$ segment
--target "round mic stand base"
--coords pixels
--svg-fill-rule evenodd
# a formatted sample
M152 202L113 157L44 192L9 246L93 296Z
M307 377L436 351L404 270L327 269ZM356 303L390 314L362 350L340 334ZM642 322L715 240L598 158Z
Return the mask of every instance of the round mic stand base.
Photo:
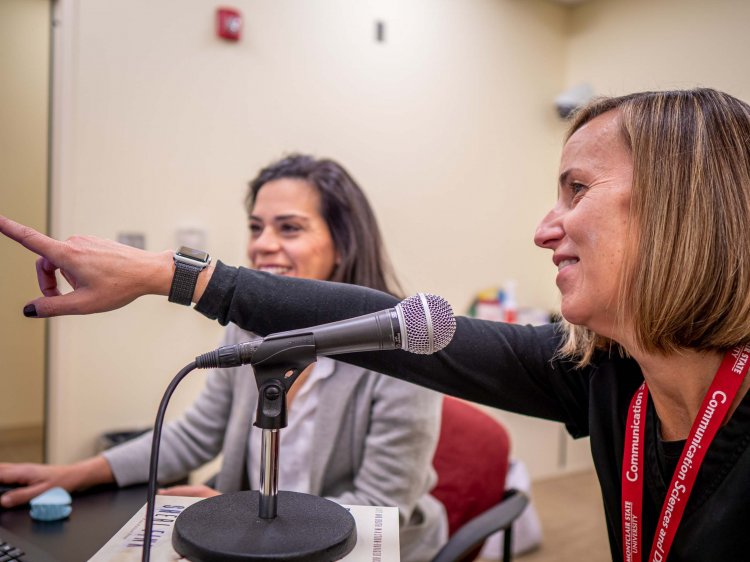
M171 541L176 552L192 561L200 562L281 561L328 562L341 559L353 549L357 541L355 520L346 508L318 496L286 491L278 491L277 517L269 519L259 517L260 494L257 490L223 494L200 501L186 508L176 520Z

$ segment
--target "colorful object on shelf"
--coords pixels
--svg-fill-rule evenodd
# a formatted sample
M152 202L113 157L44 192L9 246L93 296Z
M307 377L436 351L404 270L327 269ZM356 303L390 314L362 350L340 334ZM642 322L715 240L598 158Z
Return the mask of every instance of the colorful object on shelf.
M508 280L503 287L492 287L479 291L470 306L467 315L485 320L536 325L550 322L550 315L548 311L535 308L519 307L516 296L517 284L516 280Z

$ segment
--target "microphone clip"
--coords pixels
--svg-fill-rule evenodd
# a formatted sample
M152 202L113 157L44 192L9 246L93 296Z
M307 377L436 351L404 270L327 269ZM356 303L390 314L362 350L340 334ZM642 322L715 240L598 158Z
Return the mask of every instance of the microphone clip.
M258 428L277 430L287 426L287 413L286 394L304 369L316 361L317 357L314 336L310 333L289 335L267 336L254 352L251 364L253 368L259 393L255 424Z

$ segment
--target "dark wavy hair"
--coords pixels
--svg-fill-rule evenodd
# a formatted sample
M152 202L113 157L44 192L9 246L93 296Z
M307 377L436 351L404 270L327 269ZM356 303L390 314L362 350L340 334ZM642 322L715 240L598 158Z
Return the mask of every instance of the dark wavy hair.
M319 159L303 154L292 154L270 164L261 170L249 184L249 190L245 200L246 210L250 214L258 194L264 185L272 181L286 178L303 180L316 189L320 198L320 213L328 227L340 259L329 280L365 286L386 292L398 297L404 295L384 247L381 234L373 211L363 191L343 166L330 159Z

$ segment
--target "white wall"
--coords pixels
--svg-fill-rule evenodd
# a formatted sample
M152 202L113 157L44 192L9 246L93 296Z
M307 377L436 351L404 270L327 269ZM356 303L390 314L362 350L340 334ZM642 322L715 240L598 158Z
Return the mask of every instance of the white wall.
M233 3L245 16L244 38L239 44L224 43L213 36L214 3L171 1L60 0L57 46L52 226L55 237L84 232L110 238L124 231L144 231L149 249L175 247L175 230L188 225L205 229L211 254L233 264L244 263L245 219L241 206L246 182L263 165L287 151L298 150L334 157L345 164L368 192L382 225L395 264L408 290L427 290L446 296L460 312L476 290L517 278L521 303L553 307L557 301L550 256L534 248L531 239L536 222L553 202L562 127L550 102L564 83L565 8L540 0L432 0L351 2L344 0L240 0ZM180 367L217 343L222 329L194 313L153 296L115 313L83 318L64 318L51 321L51 407L49 419L51 460L62 463L90 454L95 436L106 429L152 423L161 392ZM171 412L182 410L203 383L199 374L178 390ZM375 19L386 22L386 43L374 42Z
M567 83L572 84L584 81L591 82L597 94L616 95L637 91L705 86L722 90L750 102L750 76L747 72L747 55L750 50L750 36L747 26L750 16L750 3L739 0L595 0L574 8L571 13L567 61Z

